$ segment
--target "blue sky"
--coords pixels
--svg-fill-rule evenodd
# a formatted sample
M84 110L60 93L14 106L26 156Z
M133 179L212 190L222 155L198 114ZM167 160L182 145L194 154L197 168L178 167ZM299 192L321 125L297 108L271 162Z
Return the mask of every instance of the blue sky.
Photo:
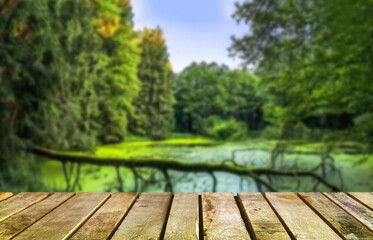
M228 48L231 44L231 35L240 36L248 31L246 26L237 24L230 16L234 11L234 3L238 0L132 0L133 9L135 14L134 23L137 30L141 29L145 26L153 28L159 26L163 29L174 71L179 72L194 61L198 62L202 61L223 63L233 68L239 67L240 59L233 59L228 56Z

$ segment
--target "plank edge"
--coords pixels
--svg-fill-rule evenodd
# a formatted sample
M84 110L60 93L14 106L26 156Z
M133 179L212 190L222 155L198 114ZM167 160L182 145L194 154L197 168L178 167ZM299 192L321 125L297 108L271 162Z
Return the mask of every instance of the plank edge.
M324 216L320 213L307 201L306 201L302 195L305 192L300 192L297 194L302 201L321 219L339 236L343 239L345 239L345 236L336 229ZM321 196L323 196L327 199L325 200L332 202L330 203L337 205L335 206L339 207L336 203L325 197L325 195L321 194Z
M83 219L81 219L79 223L67 233L65 237L62 238L62 240L66 240L70 238L78 231L80 227L82 227L84 223L88 221L90 217L92 217L95 212L111 197L111 194L108 194L102 201L97 204L97 206L92 209Z
M359 203L372 211L373 211L373 207L369 206L361 200L353 195L353 192L348 192L347 195Z

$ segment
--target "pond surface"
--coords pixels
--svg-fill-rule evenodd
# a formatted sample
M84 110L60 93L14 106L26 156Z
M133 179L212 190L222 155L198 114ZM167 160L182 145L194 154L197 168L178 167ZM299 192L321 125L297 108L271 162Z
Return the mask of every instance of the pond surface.
M132 158L150 157L161 157L167 159L177 159L181 161L196 162L221 162L232 157L232 152L237 151L234 156L237 164L261 167L266 167L270 164L271 152L277 141L263 140L251 140L239 142L217 143L201 138L195 138L187 140L179 139L160 142L139 141L98 147L95 152L96 156ZM373 191L373 155L346 154L342 151L334 151L330 154L334 160L334 167L339 171L332 171L332 166L327 167L328 173L326 179L333 184L339 187L344 191ZM114 167L103 167L88 165L82 165L79 187L74 191L108 191L115 192L118 188L117 174ZM213 177L207 173L187 173L169 170L169 174L172 180L174 192L201 192L213 190ZM217 180L216 191L223 192L256 191L260 190L255 182L249 177L219 172L214 173ZM294 169L309 170L319 165L321 161L321 155L300 154L285 154L276 160L281 169ZM66 186L60 161L45 160L41 163L43 181L51 188L56 191L66 191ZM315 179L292 176L290 177L271 177L272 181L280 191L315 191L314 187L316 183ZM139 173L145 179L138 182L138 191L164 191L165 182L162 173L156 170L146 169L139 169ZM122 166L120 170L124 191L136 191L133 171ZM320 149L321 143L310 143L296 146L298 151L316 151ZM320 183L316 191L331 191ZM321 170L317 172L321 176Z

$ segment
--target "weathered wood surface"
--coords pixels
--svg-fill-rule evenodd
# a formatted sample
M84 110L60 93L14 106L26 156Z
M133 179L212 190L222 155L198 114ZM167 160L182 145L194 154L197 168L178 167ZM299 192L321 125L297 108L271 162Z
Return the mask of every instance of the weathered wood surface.
M20 193L10 198L0 202L0 222L1 222L13 215L40 201L48 197L49 193L40 192L38 193L33 193L23 192L25 193Z
M105 239L109 239L113 234L128 212L130 208L136 199L139 193L115 193L77 232L71 239L77 240L90 239L98 240Z
M371 193L305 193L299 193L297 197L294 193L266 193L264 197L259 193L238 193L236 199L232 193L204 193L200 196L196 193L176 193L174 197L171 193L142 193L140 197L135 193L77 193L55 193L49 196L49 193L21 193L0 202L0 213L4 220L0 224L0 239L46 239L50 240L71 239L75 240L132 239L164 239L168 240L227 239L280 240L284 239L331 240L343 239L350 240L373 240L373 212L370 208L371 204Z
M245 217L249 227L255 239L262 240L289 240L291 239L285 229L276 215L268 203L264 198L261 193L238 193L238 199L241 205Z
M247 239L251 239L240 213L239 209L232 193L202 193L202 205L203 225L203 229L204 239L208 240L211 239L241 239L239 240Z
M318 215L322 218L338 233L345 239L362 240L366 240L373 239L373 232L371 232L362 225L355 219L336 204L320 193L299 193L299 195Z
M171 203L172 193L142 193L140 197L136 202L129 213L124 220L114 235L112 239L119 240L123 240L130 239L137 240L160 239L162 232L163 228L165 225L168 212Z
M351 192L347 194L359 202L367 207L373 211L373 194L365 192Z
M282 221L291 234L293 238L297 239L318 240L332 240L342 239L312 210L297 196L293 193L266 193L265 196L275 210Z
M56 240L67 239L72 236L97 209L110 197L110 193L79 193L70 199L50 213L18 235L14 239L41 239Z
M20 212L8 218L0 223L0 239L4 240L6 239L10 239L15 236L28 227L46 215L54 209L63 203L68 199L72 197L76 193L54 193L43 201L39 202Z
M13 196L13 193L9 192L0 192L0 201L2 201L9 198Z
M173 200L171 209L168 220L164 239L169 240L181 240L186 239L191 240L195 240L199 239L199 197L198 193L176 193Z
M327 197L338 205L355 218L373 232L373 211L372 211L366 207L344 193L324 193Z

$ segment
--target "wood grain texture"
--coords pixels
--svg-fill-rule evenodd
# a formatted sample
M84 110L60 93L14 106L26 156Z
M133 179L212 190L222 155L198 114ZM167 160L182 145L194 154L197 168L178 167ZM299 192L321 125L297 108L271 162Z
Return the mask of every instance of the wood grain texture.
M199 198L198 193L176 193L173 200L171 209L167 225L164 239L169 240L199 240Z
M118 229L115 233L112 239L115 240L120 240L135 239L142 240L159 239L161 235L165 222L171 202L172 197L172 193L142 193Z
M40 192L31 193L27 192L23 192L25 193L20 193L10 198L0 202L0 222L1 222L13 215L40 201L48 197L50 193Z
M334 240L341 239L338 234L333 231L321 218L298 197L293 193L265 193L265 197L270 203L273 209L275 210L285 226L291 234L294 239L321 240Z
M39 202L20 212L8 218L4 221L0 223L0 239L10 239L21 232L28 227L43 217L68 199L72 197L75 193L54 193L54 194L40 202Z
M373 233L368 230L361 224L337 205L322 194L320 193L299 193L299 196L322 218L337 232L345 239L354 240L369 240L373 239Z
M110 193L79 193L70 199L47 215L18 235L13 239L41 239L56 240L67 239L72 236L81 225L110 197Z
M348 196L344 193L325 193L323 194L342 208L370 230L373 231L373 211L372 211L352 198Z
M121 193L117 192L83 225L73 236L71 239L76 240L90 239L91 240L100 240L109 239L122 221L128 212L130 208L138 196L138 193Z
M9 198L13 196L13 193L9 192L0 192L0 201L2 201Z
M264 198L261 193L238 193L237 196L242 209L251 231L254 239L261 240L289 240L291 239L280 221L268 203Z
M203 226L204 239L208 240L211 239L217 240L215 239L251 239L240 213L239 209L232 193L202 193L202 204Z
M351 192L347 194L356 200L373 211L373 194L366 192Z

